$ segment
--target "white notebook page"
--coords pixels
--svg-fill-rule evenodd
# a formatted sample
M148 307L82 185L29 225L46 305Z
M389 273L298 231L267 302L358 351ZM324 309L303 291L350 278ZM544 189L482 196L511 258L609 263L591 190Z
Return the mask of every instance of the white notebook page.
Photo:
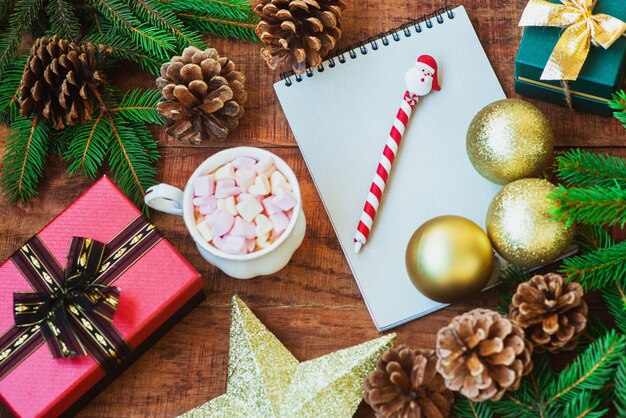
M453 20L444 13L441 25L434 19L430 30L423 22L420 34L410 25L410 38L400 31L398 42L388 35L389 47L378 40L378 51L366 44L368 52L365 56L356 48L354 60L346 53L346 62L329 68L329 61L324 62L325 71L313 70L313 75L297 83L292 75L290 87L283 81L275 83L276 92L376 326L381 332L445 306L422 295L411 283L405 268L405 249L411 234L424 222L436 216L452 214L469 218L484 228L486 211L493 196L500 187L482 178L473 168L467 156L465 142L467 128L474 115L487 104L505 97L479 41L464 8L453 8ZM420 100L413 112L392 169L369 239L358 255L353 252L354 233L379 159L405 89L404 74L421 54L432 55L438 62L441 91L435 91Z

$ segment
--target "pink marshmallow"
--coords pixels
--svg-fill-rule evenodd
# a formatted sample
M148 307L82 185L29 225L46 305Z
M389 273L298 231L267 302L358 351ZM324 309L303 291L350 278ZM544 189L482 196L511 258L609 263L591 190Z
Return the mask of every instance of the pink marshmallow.
M270 169L274 162L272 157L266 157L268 158L261 159L254 167L255 171L259 174L261 174L265 172Z
M227 235L223 236L225 237L218 237L214 238L213 243L217 248L225 252L233 254L246 254L247 244L244 238Z
M289 224L290 221L288 216L283 212L282 212L269 216L270 221L271 221L274 226L273 232L274 230L277 234L285 230Z
M256 241L253 237L252 239L246 239L246 248L248 253L254 252L256 245Z
M215 189L215 196L220 199L226 198L226 197L239 195L241 193L241 189L235 185L235 180L220 180L222 181L217 181Z
M206 175L197 177L194 183L194 194L197 196L209 196L213 194L215 189L214 175Z
M252 169L255 165L257 162L255 159L247 157L239 157L232 161L232 165L237 169L241 169L243 168L248 169Z
M207 220L211 228L212 233L217 237L222 236L229 232L232 227L234 223L234 217L230 214L226 212L222 211L218 211L207 216Z
M237 170L235 175L237 186L239 186L243 193L247 193L249 187L253 185L255 181L256 175L255 170L244 168L242 168Z
M245 221L240 217L238 215L235 219L234 224L229 234L233 236L242 237L247 239L256 238L256 232L254 224Z
M267 215L272 215L278 213L282 211L282 209L275 205L272 201L274 198L274 196L270 196L263 199L262 203Z
M292 209L296 205L297 201L295 194L293 192L286 190L280 187L277 191L275 196L272 201L273 204L285 211Z
M249 198L254 198L261 203L263 202L264 196L260 195L256 195L247 193L243 193L238 196L238 202L244 201L245 200Z
M261 173L263 174L269 179L274 172L276 171L276 167L272 164L269 168Z
M199 197L194 198L192 202L194 206L199 208L204 207L209 207L204 211L200 210L201 213L205 214L214 212L217 208L217 198L214 196L205 196ZM205 211L210 209L212 210L209 213Z

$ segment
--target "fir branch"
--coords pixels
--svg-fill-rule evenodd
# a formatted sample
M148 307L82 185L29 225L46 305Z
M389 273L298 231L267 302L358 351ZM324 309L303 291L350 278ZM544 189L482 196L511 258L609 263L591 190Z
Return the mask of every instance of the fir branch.
M4 23L4 17L12 11L18 0L0 0L0 21L1 19Z
M592 225L581 225L576 228L576 230L574 239L580 251L583 253L594 251L614 245L615 243L610 234L606 229L600 226Z
M518 285L528 280L531 276L523 268L512 265L507 265L501 270L497 281L499 285L503 290L501 293L501 299L497 310L504 315L508 315L513 293L515 293Z
M619 224L623 227L626 223L626 191L618 187L607 188L596 186L588 188L568 188L561 185L548 196L558 205L552 211L556 219L563 219L569 224L575 223L611 226Z
M28 58L28 54L23 54L16 59L15 59L7 69L4 74L0 79L0 120L10 125L19 113L18 92L25 65Z
M578 354L583 352L587 349L589 345L597 340L607 333L609 329L605 323L597 316L588 316L587 320L587 324L584 330L580 336L578 345L574 348L573 352Z
M80 24L74 13L71 2L64 0L50 0L46 7L46 12L49 18L50 27L53 32L59 35L59 37L73 41L78 41L80 36Z
M0 34L0 78L4 77L4 73L14 60L17 50L25 35L31 27L32 23L36 18L43 4L43 0L19 0L13 9L9 18L7 29L5 33Z
M104 31L104 34L94 32L87 36L86 40L94 43L103 47L105 52L116 59L130 61L139 64L142 69L154 75L158 75L161 65L161 61L138 50L131 40L125 37L121 37L114 33Z
M556 402L558 404L565 406L578 398L584 397L587 391L601 391L612 380L617 366L626 349L626 337L612 330L592 344L558 375L557 379L547 386L545 393L548 403Z
M157 110L157 105L161 99L161 93L155 89L146 90L140 89L135 89L126 92L118 105L109 109L111 112L115 113L127 121L134 121L149 124L162 124L163 120Z
M592 394L592 392L583 390L575 397L566 403L561 416L565 417L580 418L600 418L605 416L608 411L608 408L602 406L603 403L601 398Z
M254 12L251 3L245 0L173 0L166 3L178 17L190 26L201 32L208 32L223 37L231 37L246 40L251 40L258 41L254 30L258 22L258 18Z
M577 256L569 257L564 260L559 272L567 277L569 281L577 281L584 287L586 291L603 288L615 282L623 285L625 281L626 269L626 242L622 242L612 246Z
M6 140L6 150L3 161L2 184L5 196L10 198L11 203L19 201L24 203L31 197L36 195L38 185L43 173L43 169L49 146L49 136L50 128L46 122L34 123L29 119L18 115L12 125L12 132Z
M615 375L615 379L614 399L613 404L617 412L619 417L626 417L626 358L623 357L620 362Z
M626 93L622 90L613 94L612 99L609 103L610 107L616 111L612 115L618 120L624 124L624 127L626 127Z
M195 31L185 28L182 22L172 13L171 9L167 4L152 0L126 0L126 2L136 16L153 25L172 34L178 41L178 50L181 51L186 47L192 45L203 49L205 46L201 39L201 35Z
M456 392L456 398L453 407L455 413L458 418L491 418L494 416L489 402L474 402L461 395Z
M574 185L585 187L597 186L598 187L614 187L616 184L622 187L626 186L626 160L615 156L606 155L594 153L577 148L565 152L556 158L556 170L560 179Z
M111 129L111 136L108 157L109 164L115 181L119 185L121 190L137 204L143 207L143 199L146 189L155 184L156 169L155 163L158 159L158 151L154 140L145 126L140 123L126 121L120 117L107 114Z
M111 138L112 129L105 113L101 111L96 118L83 124L70 128L63 129L74 138L70 143L64 158L70 162L69 166L67 170L70 175L80 171L89 177L95 178L106 156Z
M613 316L615 320L615 323L622 333L626 334L626 291L621 283L615 283L614 285L606 287L602 291L603 296L607 305L609 311Z

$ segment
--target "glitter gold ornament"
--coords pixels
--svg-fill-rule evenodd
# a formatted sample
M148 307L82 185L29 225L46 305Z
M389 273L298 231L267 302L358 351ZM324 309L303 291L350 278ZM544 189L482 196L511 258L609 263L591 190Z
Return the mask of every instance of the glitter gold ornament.
M554 143L553 133L547 118L538 108L527 102L515 99L507 99L497 101L487 106L477 113L469 126L466 139L467 152L470 160L474 167L483 177L497 184L506 184L512 181L524 178L539 176L549 163L552 158Z
M260 321L238 297L234 295L232 303L232 312L230 336L230 352L227 389L225 394L181 415L186 418L215 417L317 417L321 416L351 417L361 401L364 389L364 380L376 367L378 358L394 343L395 334L391 334L308 361L300 363Z
M538 179L522 179L508 184L495 195L488 209L486 222L487 226L487 232L496 251L509 262L520 266L529 267L543 265L553 261L565 251L572 241L574 230L572 225L568 226L564 220L555 220L550 212L552 206L551 202L546 196L557 187L546 180Z
M415 287L426 296L436 301L450 303L462 300L480 291L487 283L492 273L494 258L492 246L485 232L473 222L465 218L457 216L440 216L427 221L416 230L409 241L405 257L407 271Z

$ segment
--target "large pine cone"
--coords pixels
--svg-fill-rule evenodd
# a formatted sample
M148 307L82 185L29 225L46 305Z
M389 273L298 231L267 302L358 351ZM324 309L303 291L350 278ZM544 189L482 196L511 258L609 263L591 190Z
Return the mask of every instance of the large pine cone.
M95 100L100 101L100 90L104 81L104 77L99 70L101 63L97 56L92 44L77 44L54 35L50 38L44 37L37 39L33 45L23 73L19 90L20 115L27 117L32 115L37 119L41 118L49 120L55 129L62 129L91 119Z
M577 346L579 335L586 328L588 307L583 298L584 294L582 286L575 282L566 283L562 277L556 274L550 273L544 276L536 275L526 282L520 284L514 294L510 308L510 317L518 323L524 329L536 352L548 351L553 353L563 350L572 350Z
M522 328L510 319L494 311L483 309L476 309L454 318L449 325L439 330L437 340L437 370L444 377L446 386L451 390L458 391L472 401L499 400L507 390L516 390L519 386L522 377L532 370L531 352L533 346L526 339Z
M401 345L388 349L379 359L377 369L366 378L364 399L374 410L377 417L420 418L444 418L449 416L454 398L453 393L445 387L444 380L436 371L436 365L437 359L433 350L414 350L405 345Z
M341 14L346 5L340 0L259 0L254 10L260 19L255 31L260 40L266 45L260 52L270 68L276 69L281 63L285 63L293 68L294 72L300 74L304 72L307 66L314 67L320 64L329 51L333 50L342 33L340 23Z
M235 63L226 57L220 57L216 49L210 48L203 51L192 46L184 49L182 56L176 56L161 66L161 76L157 80L157 85L161 90L164 100L158 104L158 110L166 120L166 130L169 135L194 144L199 144L204 140L223 140L231 130L238 126L239 120L244 112L243 105L247 99L247 93L244 88L245 76L240 72L235 70Z

